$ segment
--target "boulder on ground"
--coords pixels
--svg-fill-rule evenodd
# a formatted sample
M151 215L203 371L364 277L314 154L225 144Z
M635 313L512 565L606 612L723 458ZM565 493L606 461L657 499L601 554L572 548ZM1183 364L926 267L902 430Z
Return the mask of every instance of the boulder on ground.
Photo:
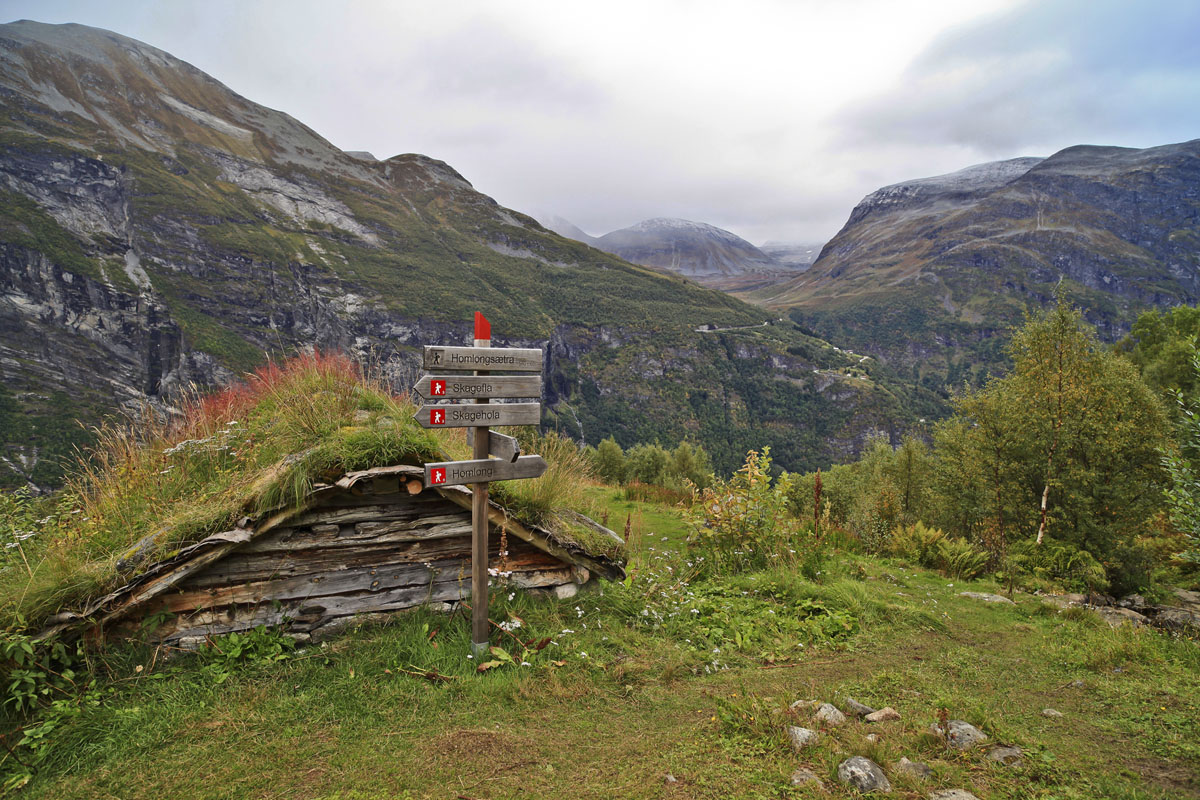
M874 791L891 792L892 786L880 767L873 761L861 756L854 756L844 761L838 766L837 773L840 781L864 793Z
M990 748L985 757L1004 766L1016 766L1022 759L1022 751L1019 747L1013 746L996 745Z
M829 725L834 726L843 725L846 721L846 717L834 705L827 703L823 703L814 714L814 718Z
M877 710L858 702L852 698L847 697L844 701L842 710L848 715L863 718Z
M982 743L988 739L987 735L980 731L968 722L961 720L950 720L947 724L947 730L943 731L937 724L930 726L930 732L934 735L945 739L950 747L963 750L972 748Z
M1094 609L1110 626L1115 628L1127 624L1137 627L1149 624L1150 620L1146 616L1127 608L1105 606Z
M1016 605L1013 601L998 594L964 591L958 595L972 599L980 600L987 603L994 603Z
M798 752L811 745L816 743L818 736L817 732L810 729L796 726L787 726L787 733L789 741L793 749Z
M822 791L824 790L824 782L813 772L806 768L800 768L793 773L790 780L791 786L815 785L816 788Z
M1051 708L1046 708L1041 711L1042 716L1050 718L1062 718L1065 716L1063 714L1055 709Z
M1157 606L1155 609L1154 624L1162 628L1183 633L1193 633L1200 632L1200 611L1192 611L1184 608Z
M868 722L881 722L899 720L902 716L893 708L889 706L872 713L866 716L865 719Z

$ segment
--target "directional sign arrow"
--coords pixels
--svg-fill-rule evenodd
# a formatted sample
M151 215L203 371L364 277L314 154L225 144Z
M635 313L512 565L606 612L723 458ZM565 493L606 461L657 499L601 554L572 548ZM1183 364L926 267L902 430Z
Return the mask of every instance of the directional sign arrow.
M504 480L535 478L543 474L547 468L547 464L540 455L527 455L510 462L497 459L486 459L449 462L429 463L425 464L425 482L427 486L448 486Z
M521 454L520 444L515 438L489 430L488 454L505 461L515 461ZM475 428L467 428L467 444L473 447L474 443Z
M507 403L503 404L478 403L470 404L422 405L414 417L421 426L428 428L474 427L497 426L536 425L540 423L541 409L540 403Z
M424 350L424 358L423 365L425 369L448 370L474 370L536 372L542 371L543 351L539 349L510 348L433 346L425 345Z
M439 376L426 374L421 377L413 387L414 391L424 399L506 398L541 397L542 380L540 375L500 376Z

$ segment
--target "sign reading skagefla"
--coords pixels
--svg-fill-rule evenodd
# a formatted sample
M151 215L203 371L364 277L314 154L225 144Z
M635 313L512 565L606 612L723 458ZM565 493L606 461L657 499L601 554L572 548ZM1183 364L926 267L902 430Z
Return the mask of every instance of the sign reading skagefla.
M423 398L435 400L444 399L501 398L513 398L540 397L542 390L542 379L540 375L489 376L439 376L426 374L421 377L413 387L414 391Z
M440 370L475 370L496 371L541 372L543 363L543 351L539 349L525 348L508 348L432 346L426 345L424 349L424 368Z

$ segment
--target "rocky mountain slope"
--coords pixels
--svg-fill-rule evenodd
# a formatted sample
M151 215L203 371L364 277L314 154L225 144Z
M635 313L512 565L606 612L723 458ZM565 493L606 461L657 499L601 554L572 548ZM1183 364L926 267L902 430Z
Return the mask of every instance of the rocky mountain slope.
M167 409L185 386L219 383L273 356L308 348L345 350L373 364L400 389L415 380L420 344L468 340L471 312L488 312L498 342L546 347L545 424L593 443L612 433L623 443L696 437L712 450L719 467L731 469L748 448L770 444L782 465L798 470L851 452L871 430L902 423L910 401L867 378L850 375L845 356L787 324L762 326L774 317L734 299L558 236L523 214L501 207L445 163L414 153L380 160L343 152L288 115L259 106L166 52L119 35L77 25L54 26L25 21L0 26L0 474L0 484L55 484L63 451L88 437L75 418L91 423L116 407Z
M841 337L856 348L920 370L939 363L943 369L960 371L973 365L995 363L1009 325L1018 322L1025 307L1049 302L1060 280L1067 297L1086 309L1087 317L1112 339L1122 334L1141 310L1200 300L1200 140L1140 150L1114 147L1074 146L1046 158L1023 158L976 166L952 174L893 185L874 192L856 206L842 230L825 247L811 269L786 284L755 293L754 300L774 309L790 309L793 318L826 336Z

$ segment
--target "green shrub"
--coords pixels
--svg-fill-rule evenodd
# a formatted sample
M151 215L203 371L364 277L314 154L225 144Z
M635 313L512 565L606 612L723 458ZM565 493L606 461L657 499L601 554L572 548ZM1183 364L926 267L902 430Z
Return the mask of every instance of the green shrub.
M949 577L960 580L971 580L982 574L986 569L989 559L989 554L963 539L942 538L936 545L939 568Z
M804 559L804 553L818 545L810 529L802 525L787 511L788 477L785 473L778 485L772 485L769 447L761 452L750 451L743 467L728 480L718 480L709 488L696 490L687 520L692 530L688 540L705 574L720 575L763 568L774 562L795 563Z
M1048 538L1040 545L1032 541L1020 542L1011 548L1009 556L1010 567L1017 575L1052 581L1068 589L1082 591L1108 589L1109 583L1105 568L1092 554L1071 544L1060 542Z
M938 547L946 538L944 532L936 528L929 528L919 521L911 525L900 527L892 539L891 546L892 553L928 569L938 569L942 551Z

